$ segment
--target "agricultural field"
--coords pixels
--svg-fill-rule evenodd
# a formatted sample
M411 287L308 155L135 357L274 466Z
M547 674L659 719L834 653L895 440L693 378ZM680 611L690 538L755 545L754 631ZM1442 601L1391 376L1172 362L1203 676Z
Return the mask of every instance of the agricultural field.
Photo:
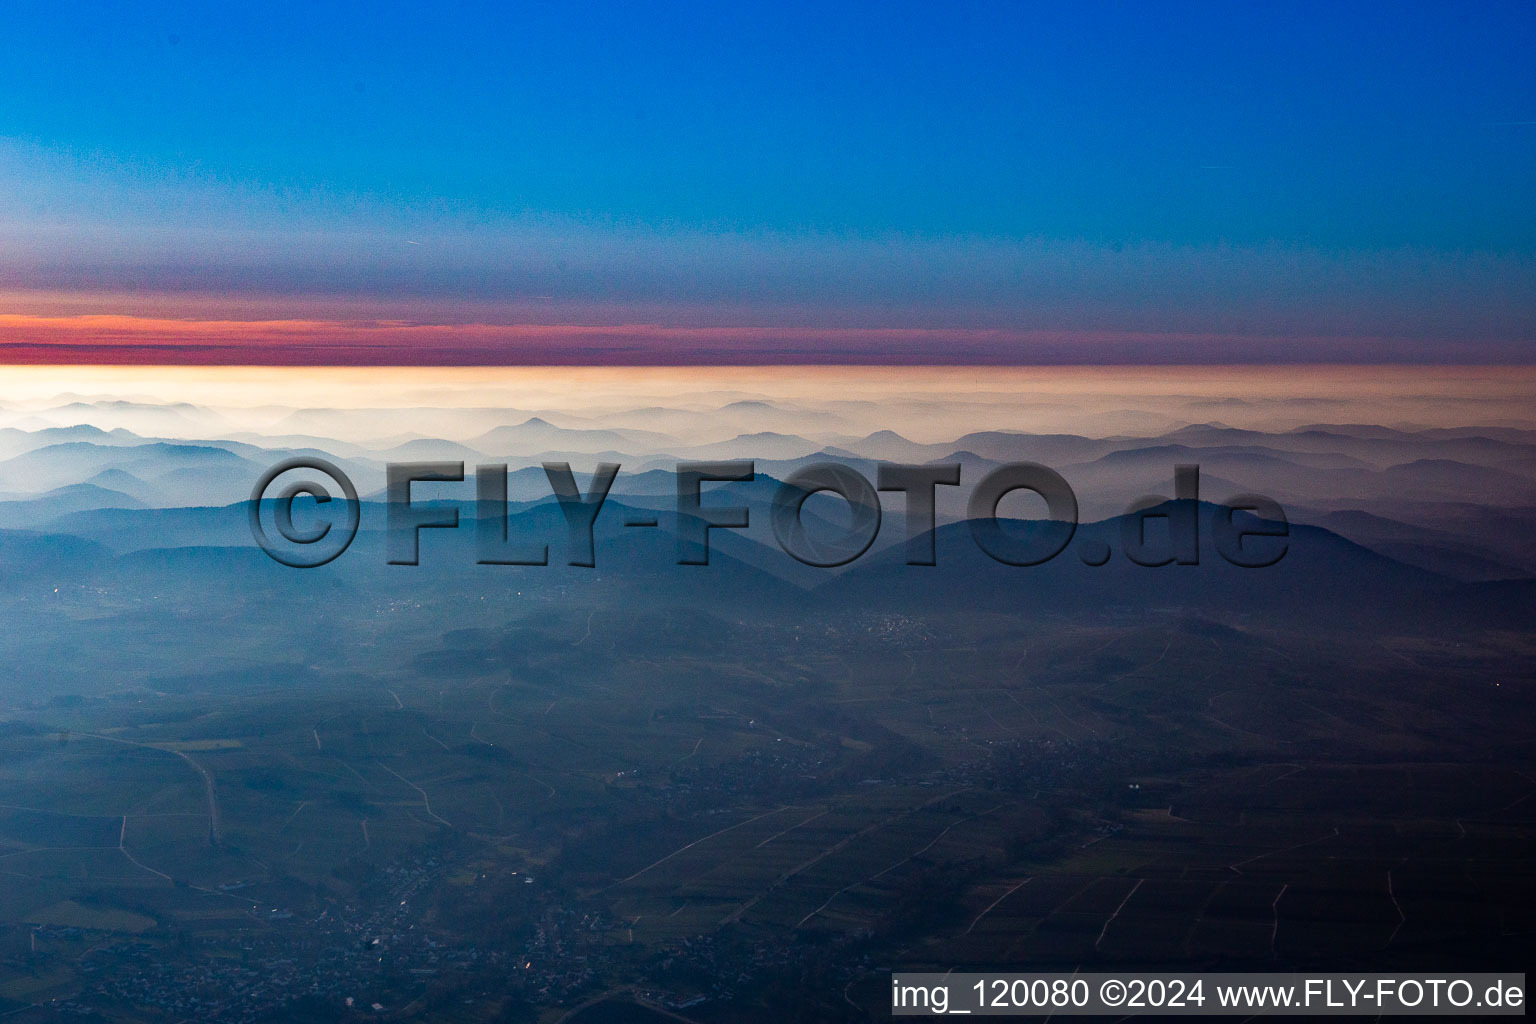
M1536 875L1524 853L1536 827L1536 773L1505 756L1528 742L1509 638L1493 633L1445 658L1412 636L1289 638L1176 614L1123 625L948 616L725 622L619 607L535 610L503 628L454 628L405 663L246 693L137 685L112 693L15 708L0 733L0 870L17 883L0 888L5 995L24 1007L44 994L81 1006L150 1005L227 958L259 966L243 999L259 1006L263 970L325 998L447 1008L464 1020L555 1019L574 1007L594 1021L632 998L697 1021L770 1017L776 986L812 986L818 1014L859 1019L885 1011L877 967L1295 967L1350 964L1362 969L1518 966ZM316 953L308 966L274 962L295 943Z

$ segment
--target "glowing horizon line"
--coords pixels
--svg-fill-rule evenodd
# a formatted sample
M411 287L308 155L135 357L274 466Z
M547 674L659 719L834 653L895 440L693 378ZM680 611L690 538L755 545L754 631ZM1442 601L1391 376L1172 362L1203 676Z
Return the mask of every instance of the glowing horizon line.
M262 365L1054 365L1337 363L1346 364L1454 363L1523 365L1531 361L1518 347L1486 347L1471 354L1443 341L1429 348L1382 336L1299 336L1177 331L920 326L791 326L767 324L676 325L654 321L498 323L480 321L445 323L393 318L199 318L90 313L59 315L0 313L0 363Z

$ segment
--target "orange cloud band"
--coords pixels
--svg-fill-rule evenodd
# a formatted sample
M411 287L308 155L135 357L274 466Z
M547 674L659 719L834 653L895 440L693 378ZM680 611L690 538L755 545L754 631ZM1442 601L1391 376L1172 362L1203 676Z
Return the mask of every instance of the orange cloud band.
M1387 358L1394 343L1386 339L1283 339L1171 333L891 327L673 326L652 323L560 324L419 323L379 319L301 319L223 320L104 315L53 316L0 313L0 363L24 364L203 365L532 365L961 364L1197 362L1270 362L1314 359L1319 351L1347 344L1358 361Z

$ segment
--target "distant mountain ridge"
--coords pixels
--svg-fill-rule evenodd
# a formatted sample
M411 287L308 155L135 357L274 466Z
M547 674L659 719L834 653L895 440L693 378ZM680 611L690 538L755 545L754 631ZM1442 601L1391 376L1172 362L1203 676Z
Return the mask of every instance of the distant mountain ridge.
M1085 518L1105 518L1145 494L1167 494L1174 463L1200 464L1203 498L1220 500L1244 490L1268 494L1321 526L1332 512L1359 512L1381 521L1371 526L1357 519L1344 532L1375 550L1465 580L1508 578L1536 571L1536 545L1523 539L1536 529L1536 432L1505 427L1409 430L1358 424L1319 424L1274 432L1209 423L1182 425L1157 436L1091 437L1003 430L976 431L942 443L916 443L897 430L876 430L860 438L763 430L738 434L726 440L688 444L660 431L559 426L539 415L462 441L409 436L381 449L297 435L194 440L167 439L86 424L30 430L0 428L0 492L14 502L37 501L0 512L0 522L51 529L56 520L112 508L225 506L244 499L264 469L295 454L325 457L351 476L364 495L382 496L385 463L397 461L465 462L467 476L478 463L505 461L513 467L509 487L513 500L538 501L549 494L540 461L570 461L580 475L602 460L623 465L613 496L661 510L673 503L672 471L679 460L754 461L763 480L781 480L818 461L839 461L873 480L879 461L962 464L962 486L937 491L940 522L963 517L965 497L980 478L1003 462L1038 461L1063 473L1077 493ZM783 405L746 399L729 404L741 413L795 412ZM746 487L764 507L776 483ZM900 498L884 499L887 515L900 515ZM58 528L77 529L85 520L74 519ZM78 484L96 488L63 493Z

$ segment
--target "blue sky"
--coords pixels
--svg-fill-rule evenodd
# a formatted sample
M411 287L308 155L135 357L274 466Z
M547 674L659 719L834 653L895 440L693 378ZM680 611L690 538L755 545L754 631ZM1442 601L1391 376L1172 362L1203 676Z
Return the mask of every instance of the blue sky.
M874 323L974 324L1059 330L1255 330L1259 321L1298 336L1389 335L1516 352L1532 342L1536 237L1536 9L1528 5L1226 5L1182 5L617 5L269 6L237 13L217 5L7 5L0 21L0 245L12 266L0 275L18 313L67 295L195 295L425 301L439 318L472 301L478 319L525 316L528 302L556 302L550 315ZM436 257L393 248L437 245Z

